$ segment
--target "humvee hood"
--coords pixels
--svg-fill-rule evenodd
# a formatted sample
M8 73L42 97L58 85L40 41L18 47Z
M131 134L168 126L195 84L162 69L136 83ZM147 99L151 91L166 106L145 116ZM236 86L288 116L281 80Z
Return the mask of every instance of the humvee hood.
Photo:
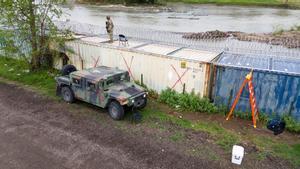
M135 84L128 82L129 83L124 83L114 84L113 86L109 87L109 92L111 95L112 96L117 98L118 97L129 98L137 95L144 92L144 90L142 88Z

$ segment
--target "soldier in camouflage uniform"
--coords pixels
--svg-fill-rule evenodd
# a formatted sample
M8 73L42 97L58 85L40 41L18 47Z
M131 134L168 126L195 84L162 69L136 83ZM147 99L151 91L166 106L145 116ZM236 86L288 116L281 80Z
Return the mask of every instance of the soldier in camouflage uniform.
M109 40L110 38L109 42L112 43L113 43L113 31L114 25L110 17L110 16L105 17L107 18L106 25L106 29L109 36Z

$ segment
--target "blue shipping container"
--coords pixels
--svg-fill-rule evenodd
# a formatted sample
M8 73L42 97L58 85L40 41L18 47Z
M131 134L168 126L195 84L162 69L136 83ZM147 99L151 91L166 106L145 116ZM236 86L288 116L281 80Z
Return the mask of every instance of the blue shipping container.
M292 59L281 58L268 56L264 56L240 55L228 53L223 53L216 62L215 70L216 74L214 86L214 101L216 105L226 106L230 108L245 77L249 73L251 69L254 69L253 78L254 89L257 103L260 113L265 113L270 116L275 115L281 116L284 115L290 115L300 122L300 62ZM247 112L251 112L249 97L248 87L246 86L237 105L236 110Z

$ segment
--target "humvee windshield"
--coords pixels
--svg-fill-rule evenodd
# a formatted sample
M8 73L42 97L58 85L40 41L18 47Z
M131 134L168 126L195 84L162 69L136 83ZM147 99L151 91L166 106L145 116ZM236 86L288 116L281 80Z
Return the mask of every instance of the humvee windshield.
M111 76L107 78L106 83L106 87L110 87L111 86L115 83L121 82L125 81L123 82L128 82L130 81L130 77L128 73L129 72L125 73L124 73Z

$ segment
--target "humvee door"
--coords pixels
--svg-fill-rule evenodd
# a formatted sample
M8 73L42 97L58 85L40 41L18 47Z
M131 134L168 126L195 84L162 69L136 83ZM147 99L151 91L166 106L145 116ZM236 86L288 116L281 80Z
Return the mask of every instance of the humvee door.
M92 104L96 105L100 105L100 101L99 97L101 93L100 92L99 88L99 84L96 82L88 80L86 80L86 98L85 96L86 101Z
M71 77L72 89L74 93L75 97L76 98L82 100L86 99L85 98L85 82L84 84L85 80L84 82L85 79L81 77L73 76Z

